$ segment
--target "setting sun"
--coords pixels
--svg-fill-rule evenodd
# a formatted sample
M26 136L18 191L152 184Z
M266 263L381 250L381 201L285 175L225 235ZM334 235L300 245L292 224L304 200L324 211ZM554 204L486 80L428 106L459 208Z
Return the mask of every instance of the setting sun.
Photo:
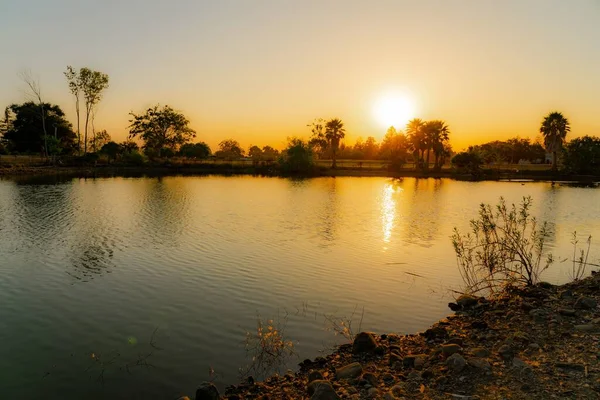
M398 129L402 129L409 120L415 117L414 101L405 95L387 95L380 98L374 105L374 115L378 122L384 127L394 126Z

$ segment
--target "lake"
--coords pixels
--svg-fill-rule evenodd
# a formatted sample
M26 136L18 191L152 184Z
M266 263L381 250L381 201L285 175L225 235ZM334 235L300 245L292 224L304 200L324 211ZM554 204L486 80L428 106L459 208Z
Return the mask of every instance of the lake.
M480 202L496 204L500 196L517 203L524 195L533 197L535 216L552 224L549 250L560 260L572 259L572 232L576 230L580 240L600 234L600 189L539 182L464 182L447 179L323 178L300 180L277 178L207 176L195 177L74 179L52 182L0 181L0 398L173 399L182 394L192 395L200 381L214 380L220 389L239 380L239 369L251 363L245 349L246 332L256 332L257 321L273 319L275 328L285 329L285 339L293 342L295 354L287 364L292 368L305 358L313 358L345 339L333 329L343 321L351 322L353 331L416 333L451 312L446 305L461 282L449 236L455 226L465 231ZM570 262L558 262L542 278L557 284L569 280ZM592 243L589 261L600 265L600 238Z

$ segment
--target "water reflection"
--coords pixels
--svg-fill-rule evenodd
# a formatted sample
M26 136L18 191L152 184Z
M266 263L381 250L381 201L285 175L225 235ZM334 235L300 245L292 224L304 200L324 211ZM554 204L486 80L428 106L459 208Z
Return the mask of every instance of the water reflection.
M441 218L443 218L444 206L444 202L443 179L437 179L429 178L427 179L412 179L404 186L405 190L406 213L404 235L404 239L409 243L415 244L429 248L438 237L440 230Z
M397 200L395 195L397 191L402 191L403 189L394 183L388 183L383 188L381 207L381 215L383 235L383 240L385 244L389 243L392 235L392 233L396 219Z
M339 218L339 205L338 180L336 178L318 181L323 191L323 201L320 202L320 206L317 215L318 215L319 227L318 231L323 240L322 247L326 247L330 245L335 241L337 234L336 230Z

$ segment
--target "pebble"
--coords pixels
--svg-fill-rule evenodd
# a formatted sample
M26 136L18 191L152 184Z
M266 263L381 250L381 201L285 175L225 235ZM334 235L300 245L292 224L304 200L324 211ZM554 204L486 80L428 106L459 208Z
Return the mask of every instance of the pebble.
M463 350L462 349L458 344L446 344L441 346L442 353L447 357L454 354L459 352Z
M347 365L336 370L336 377L339 379L350 379L355 378L361 375L363 370L361 364L357 362Z
M467 363L465 359L459 354L458 353L454 353L446 360L446 364L450 370L451 371L455 373L458 373L462 371L465 367Z

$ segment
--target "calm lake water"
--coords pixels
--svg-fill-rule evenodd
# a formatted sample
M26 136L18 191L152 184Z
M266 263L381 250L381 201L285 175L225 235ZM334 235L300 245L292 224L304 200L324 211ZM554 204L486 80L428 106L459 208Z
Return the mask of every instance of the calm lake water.
M255 329L257 318L279 320L288 339L294 342L298 357L290 360L292 367L305 358L314 358L341 338L331 331L331 320L345 316L366 331L411 333L421 330L450 312L446 305L453 289L461 286L449 237L454 226L466 229L480 202L495 203L501 195L513 203L530 194L534 200L534 214L552 224L551 250L558 260L572 257L571 233L576 230L582 242L589 235L600 235L600 190L547 183L486 182L472 183L444 179L324 178L305 180L247 177L166 177L138 178L77 179L58 183L34 184L0 179L0 398L131 398L172 399L183 393L193 394L197 383L209 379L209 368L214 369L213 379L221 387L239 381L238 368L249 363L244 348L245 332ZM543 277L554 284L568 280L569 262L555 264ZM589 261L600 264L600 237L593 244Z

